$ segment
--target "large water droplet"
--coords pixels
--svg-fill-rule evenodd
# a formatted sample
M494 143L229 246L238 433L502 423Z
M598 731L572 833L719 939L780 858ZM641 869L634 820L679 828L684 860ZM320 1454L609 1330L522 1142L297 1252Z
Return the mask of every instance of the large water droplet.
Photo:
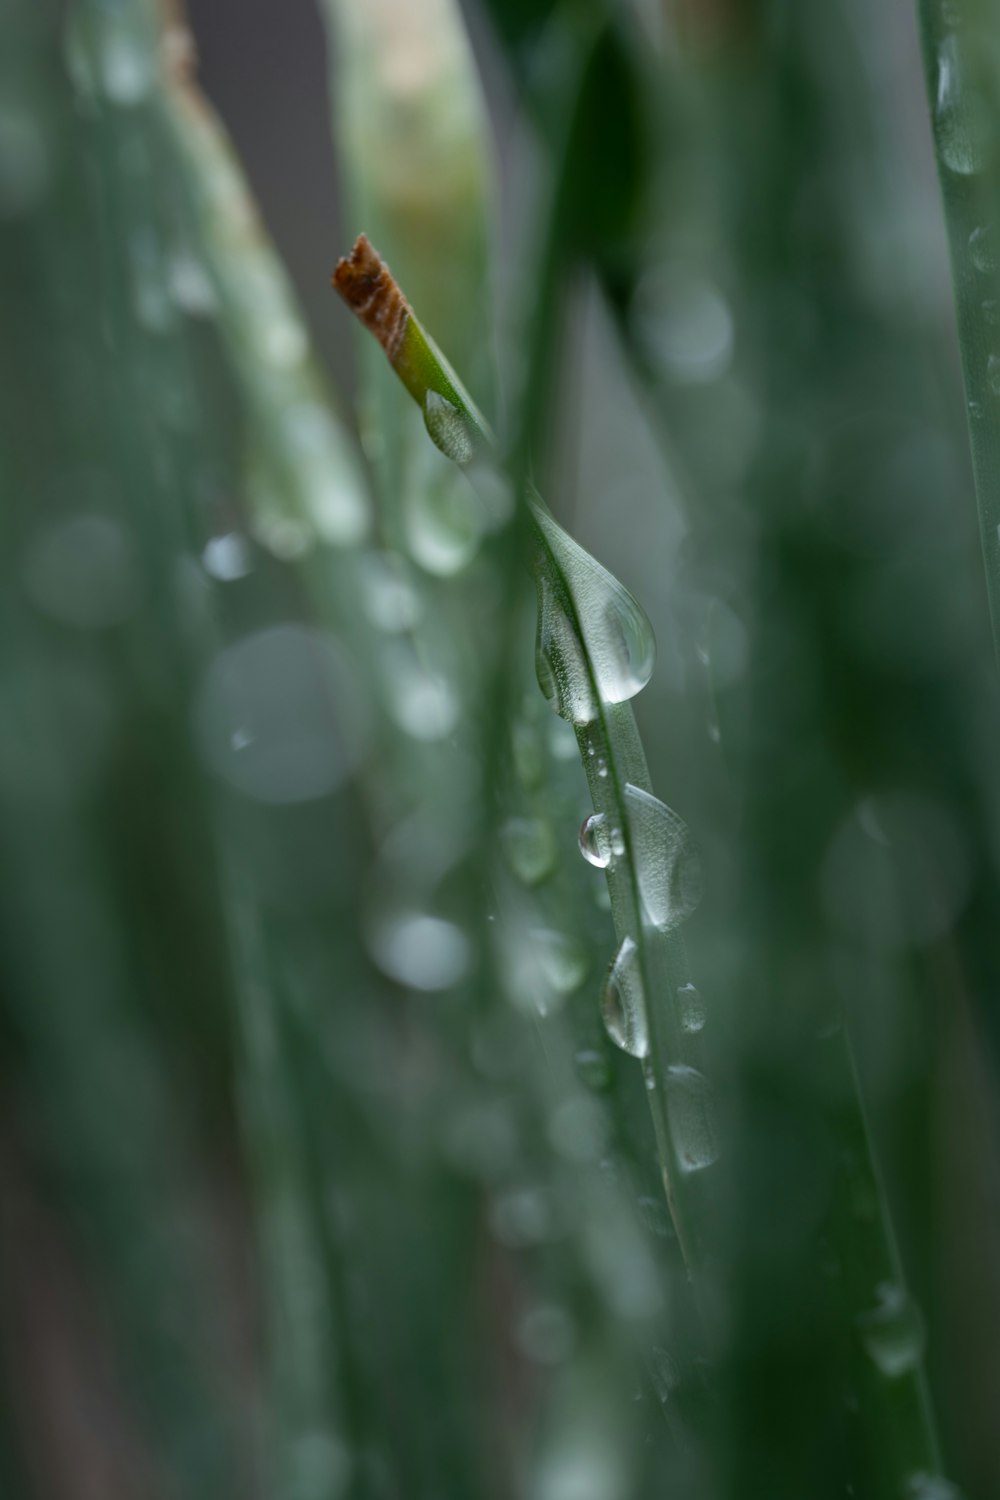
M551 826L541 818L512 818L506 823L501 831L501 841L508 862L514 874L525 884L530 886L538 884L551 874L556 862L556 847Z
M620 828L612 824L604 813L593 813L585 819L581 827L579 837L579 846L582 854L589 863L598 868L607 868L613 860L624 852L624 839Z
M655 659L655 643L651 626L640 606L616 578L579 546L539 505L532 508L549 556L543 556L542 568L558 574L562 584L569 588L601 700L608 703L624 702L636 695L650 679ZM539 595L540 623L545 603L561 609L553 580L550 601ZM592 703L587 702L587 717L577 717L558 708L559 712L577 722L589 722L594 716ZM575 638L576 631L567 619L568 632ZM592 696L592 689L587 681L586 697Z
M602 1017L609 1037L617 1046L630 1055L640 1059L647 1056L649 1048L648 1024L639 955L635 942L627 936L623 941L608 976L601 1002Z
M597 716L598 708L582 643L555 590L543 574L537 580L538 614L535 659L536 673L541 690L554 709L563 718L576 724L592 722Z
M895 1378L907 1373L918 1364L923 1354L925 1335L921 1313L904 1288L896 1283L882 1282L876 1288L876 1306L860 1315L856 1321L866 1352L883 1375Z
M703 1001L700 992L691 982L678 987L677 994L682 1028L688 1033L697 1033L703 1029L705 1022L705 1013Z
M466 416L452 403L435 391L429 390L426 394L423 406L424 423L428 433L437 448L449 459L460 466L467 464L472 460L476 450L476 436L474 428Z
M987 161L991 140L991 123L989 111L978 88L970 81L968 63L957 36L951 35L942 43L938 56L937 89L933 114L935 135L940 156L945 165L956 174L968 175L982 170Z
M640 890L647 919L658 928L668 931L683 922L697 907L703 892L703 881L700 857L686 824L675 812L647 791L628 783L624 791L629 818L633 853Z
M696 1069L683 1065L675 1065L668 1068L666 1086L667 1111L675 1149L681 1170L687 1173L704 1169L718 1158L718 1148L710 1087L704 1076Z
M984 225L973 230L969 239L969 252L974 268L984 274L992 274L997 270L1000 263L997 253L995 235L991 225Z

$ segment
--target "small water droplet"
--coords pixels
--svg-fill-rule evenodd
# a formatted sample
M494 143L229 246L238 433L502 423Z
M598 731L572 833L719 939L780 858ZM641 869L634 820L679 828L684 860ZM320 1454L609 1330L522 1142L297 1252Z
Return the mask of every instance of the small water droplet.
M437 392L429 389L423 404L424 423L428 433L437 448L450 460L460 466L468 464L474 456L476 449L476 438L474 429L466 416L451 402Z
M553 872L556 859L556 847L551 826L541 818L512 818L506 823L501 831L501 842L509 865L515 875L526 885L537 885Z
M539 591L539 643L546 633L566 658L562 674L568 690L553 696L558 713L578 723L591 722L597 715L593 700L594 684L603 702L619 704L635 696L649 681L655 660L655 641L646 614L619 581L586 552L539 506L532 507L543 542L541 566L548 587ZM593 676L593 684L577 633L577 626L569 619L560 596L564 586L570 593Z
M574 1058L577 1074L585 1086L596 1092L604 1092L609 1088L612 1080L611 1068L604 1054L595 1049L581 1049L576 1053Z
M710 1087L704 1076L696 1069L683 1065L668 1067L666 1085L667 1111L675 1149L681 1170L686 1173L702 1170L712 1164L719 1156Z
M978 89L969 77L968 59L957 35L950 35L943 41L938 56L937 89L933 114L935 135L940 156L945 165L956 174L968 175L981 171L987 161L991 142L990 114Z
M696 1033L702 1030L706 1020L703 1001L699 991L691 982L678 987L677 993L680 1010L681 1028L690 1033Z
M639 955L635 942L627 936L623 941L609 973L601 1002L602 1017L610 1039L627 1054L640 1059L647 1056L649 1048L648 1026Z
M205 265L188 248L173 252L167 262L167 285L172 300L179 309L192 317L205 317L214 313L217 306L215 290Z
M202 553L202 565L210 576L221 582L235 581L245 577L253 570L249 545L245 537L238 533L232 532L212 537L206 544Z
M703 879L700 857L686 824L675 812L648 792L629 783L624 790L629 817L632 845L639 885L647 918L657 929L670 930L686 920L697 907L703 892Z
M985 274L992 274L997 270L999 262L997 252L994 232L991 225L984 225L972 230L969 241L970 257L975 269Z
M602 813L592 813L586 818L581 826L579 836L579 847L584 858L592 865L598 868L605 868L611 863L612 853L610 830L606 815Z
M921 1313L904 1288L896 1283L882 1282L876 1288L876 1307L859 1315L856 1321L865 1350L881 1373L889 1378L896 1378L912 1370L919 1362L923 1353L925 1334Z

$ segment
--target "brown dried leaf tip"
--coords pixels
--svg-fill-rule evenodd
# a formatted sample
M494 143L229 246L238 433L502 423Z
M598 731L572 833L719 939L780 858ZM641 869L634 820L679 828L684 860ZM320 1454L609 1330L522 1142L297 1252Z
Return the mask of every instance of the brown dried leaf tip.
M396 361L410 315L410 308L391 272L365 235L361 233L356 241L351 254L338 262L332 278L332 285L383 346L392 364Z

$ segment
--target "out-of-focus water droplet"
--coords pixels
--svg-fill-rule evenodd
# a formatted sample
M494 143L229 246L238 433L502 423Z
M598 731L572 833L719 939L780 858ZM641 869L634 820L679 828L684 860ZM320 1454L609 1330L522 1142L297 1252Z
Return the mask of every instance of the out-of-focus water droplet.
M404 517L407 550L417 564L427 572L437 577L453 577L467 567L479 549L483 534L482 515L461 474L443 465L440 470L429 473L407 490L404 501ZM437 462L435 454L428 455Z
M518 879L528 886L538 885L552 873L556 860L556 845L551 826L545 819L533 817L509 819L500 831L501 843L509 866Z
M696 1033L703 1029L705 1022L704 1004L699 990L690 982L678 987L677 994L682 1028L687 1032Z
M946 1478L923 1471L917 1471L908 1476L903 1489L903 1500L963 1500L960 1490Z
M550 1195L542 1188L525 1185L511 1189L495 1197L489 1212L490 1227L498 1240L511 1248L523 1248L544 1242L552 1236L558 1226L555 1208Z
M422 613L420 598L401 558L389 552L377 553L372 552L359 559L363 603L366 614L373 625L388 634L401 633L412 629L418 622Z
M888 1378L896 1378L911 1371L922 1358L925 1340L923 1319L919 1309L902 1286L884 1281L876 1287L876 1306L858 1316L856 1322L865 1350L880 1372Z
M556 1304L540 1304L529 1309L522 1317L517 1325L516 1341L523 1354L535 1363L548 1366L559 1364L566 1360L573 1351L576 1341L576 1332L573 1320L564 1308Z
M997 252L996 239L992 225L984 225L976 228L971 232L969 243L969 252L974 268L984 274L991 274L997 270L1000 262Z
M708 1081L698 1070L684 1065L674 1065L667 1069L666 1091L667 1111L675 1150L681 1170L686 1173L702 1170L712 1164L719 1156L712 1095Z
M659 267L643 276L636 291L632 312L636 331L654 363L668 380L683 384L704 384L718 379L725 371L731 359L734 341L734 326L730 308L718 288L698 269L674 263Z
M476 438L474 429L466 416L452 403L435 391L428 390L423 405L423 413L426 430L437 448L450 460L460 466L467 464L472 460L476 451Z
M582 855L589 863L597 868L605 868L610 864L614 854L611 823L605 813L592 813L586 818L581 826L579 836L579 845Z
M384 654L385 670L391 713L398 725L415 740L431 743L446 738L454 731L460 717L460 704L451 683L442 675L426 668L404 640L397 640Z
M612 1079L611 1069L607 1058L599 1050L587 1048L577 1051L574 1060L578 1077L585 1086L596 1092L604 1092L610 1087Z
M290 804L310 801L329 794L352 773L365 746L366 708L358 693L349 664L336 643L319 632L291 623L268 627L222 649L210 664L195 695L195 733L200 752L213 772L249 798L265 803Z
M26 591L35 606L60 623L80 629L99 630L123 623L134 611L139 601L140 583L131 541L117 521L106 515L88 514L48 526L31 541L24 557L22 577Z
M100 44L98 67L101 84L106 98L119 107L133 107L142 103L150 93L155 78L155 51L150 38L144 34L140 24L128 25L124 19L107 23Z
M586 977L589 966L586 951L580 943L567 934L551 929L537 929L532 932L531 940L536 960L540 968L543 979L551 991L561 997L571 994L578 989Z
M635 942L627 936L623 941L609 973L601 1002L602 1017L609 1037L617 1046L630 1055L640 1059L647 1056L649 1048L648 1021L639 954Z
M940 46L937 62L937 87L933 113L934 132L940 156L945 165L956 174L969 175L982 170L987 161L991 144L991 126L990 115L979 90L969 77L968 60L956 35L950 35Z
M675 812L649 793L629 783L624 790L629 819L633 856L645 913L648 921L661 930L672 929L688 918L698 905L703 892L703 877L700 857L686 824Z
M175 250L167 259L167 284L170 296L177 307L191 317L208 317L217 310L217 300L215 290L207 269L202 261L195 256L189 248Z
M532 506L543 542L541 566L545 586L539 589L539 649L551 658L549 664L555 690L547 693L560 715L576 723L590 723L596 716L593 687L605 703L620 703L633 697L648 683L655 662L655 643L651 627L639 605L617 579L577 544L540 506ZM565 611L554 579L544 577L554 564L562 583L569 588L594 678L592 684L575 626Z
M1000 356L992 354L988 357L986 371L988 384L994 395L1000 395Z
M458 982L467 972L471 958L471 946L467 937L457 925L442 918L418 911L401 911L381 916L372 923L369 936L370 951L382 972L399 983L419 990L431 992L447 989Z
M249 575L252 570L252 560L248 540L238 532L219 534L209 540L202 551L202 565L210 576L221 582L236 581Z

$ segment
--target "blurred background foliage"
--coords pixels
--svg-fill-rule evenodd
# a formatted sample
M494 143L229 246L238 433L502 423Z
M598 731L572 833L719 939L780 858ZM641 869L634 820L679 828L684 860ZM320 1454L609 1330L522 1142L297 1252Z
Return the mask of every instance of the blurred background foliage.
M855 0L301 0L191 0L189 21L166 0L7 0L0 13L0 276L4 290L0 472L0 1106L0 1491L4 1496L598 1500L984 1496L1000 1494L994 1423L1000 1391L998 702L945 245L914 15L906 0L870 8ZM534 605L508 491L478 495L435 448L373 341L363 341L326 285L333 261L364 228L389 261L417 311L494 423L515 478L530 468L561 521L642 600L659 640L658 666L635 707L656 789L685 820L702 852L705 898L684 929L723 1129L708 1181L713 1241L693 1288L668 1211L641 1069L607 1038L599 1000L615 944L606 885L576 846L589 795L572 730L547 707L533 678ZM984 139L1000 142L996 26L989 4L925 5L946 48L971 17L983 42ZM914 1458L912 1401L925 1361L942 1454ZM977 240L983 328L995 323L997 259ZM849 1033L880 1175L874 1183L850 1077Z

